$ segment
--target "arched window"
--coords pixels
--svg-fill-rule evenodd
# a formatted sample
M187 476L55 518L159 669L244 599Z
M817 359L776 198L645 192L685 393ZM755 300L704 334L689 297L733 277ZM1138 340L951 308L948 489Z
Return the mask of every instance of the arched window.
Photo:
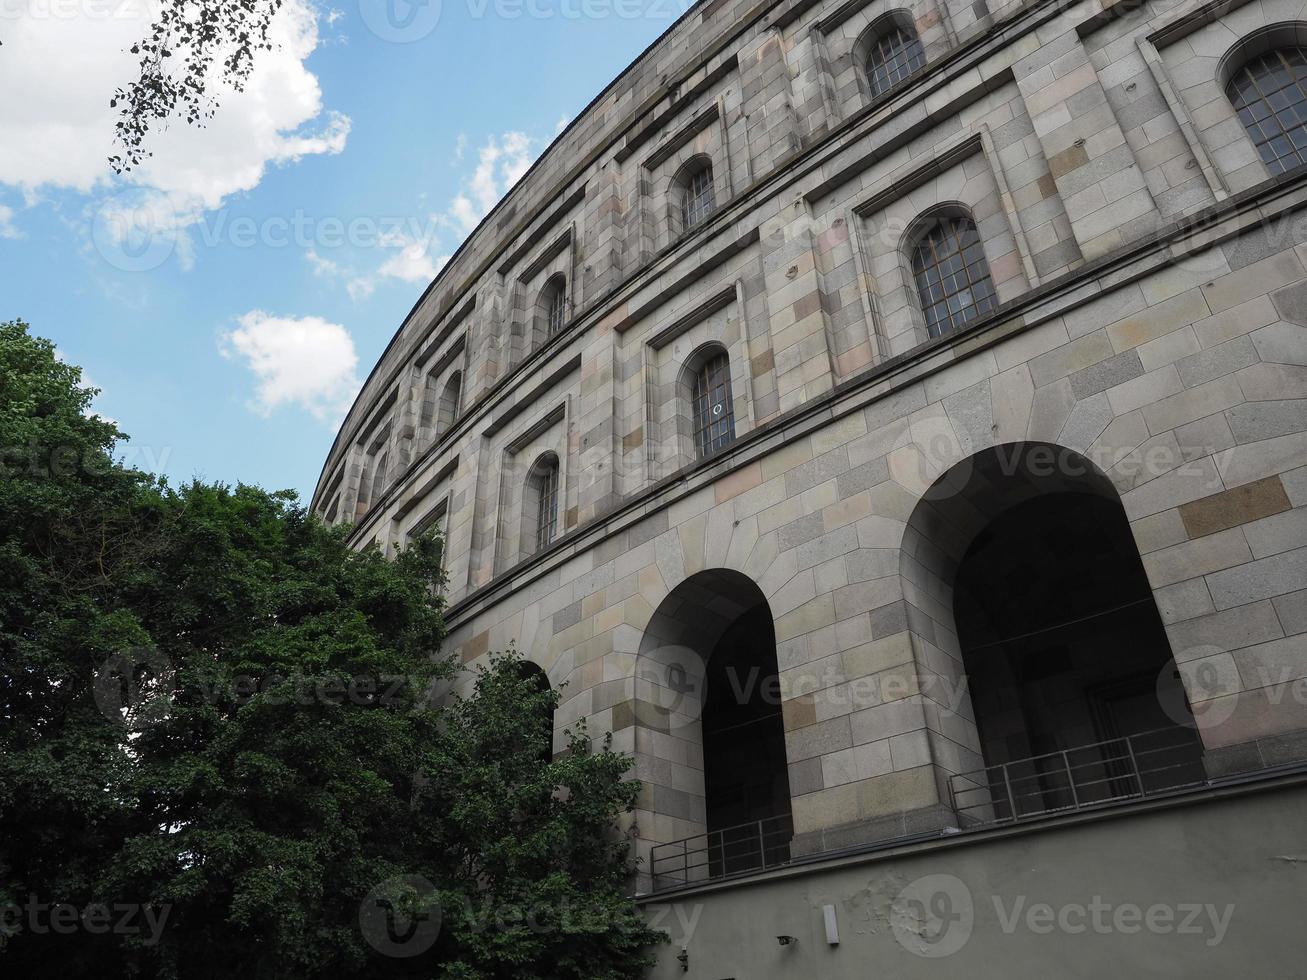
M705 158L699 157L683 168L676 182L678 190L682 233L688 231L708 218L715 208L715 199L713 187L713 175L711 163Z
M557 516L559 481L559 458L552 453L546 453L538 459L529 472L525 486L523 504L521 549L523 554L534 554L549 545L554 538L557 530Z
M461 389L461 372L455 371L449 378L445 385L440 398L436 423L436 431L438 435L442 435L449 430L457 418L460 409Z
M1253 57L1234 72L1226 88L1228 97L1269 172L1277 175L1307 162L1307 49L1293 46L1279 48Z
M730 444L735 439L729 357L724 350L717 348L711 350L693 370L694 439L697 457L704 458Z
M383 452L376 458L372 475L371 484L367 500L369 507L374 506L381 498L385 491L387 484L388 452Z
M879 96L923 66L925 62L924 50L918 37L910 24L889 22L884 28L873 35L866 47L866 71L868 83L873 97Z
M551 338L561 331L566 321L567 298L565 277L561 273L550 276L541 292L537 305L537 319L542 328L543 339Z
M552 748L554 724L554 708L551 695L552 689L545 671L533 662L524 660L519 662L517 669L519 679L530 685L531 702L530 707L535 730L533 734L539 745L538 762L549 763L553 758Z
M935 337L954 329L996 308L998 303L986 259L974 221L967 214L941 218L931 225L913 249L911 260L913 274L930 336Z

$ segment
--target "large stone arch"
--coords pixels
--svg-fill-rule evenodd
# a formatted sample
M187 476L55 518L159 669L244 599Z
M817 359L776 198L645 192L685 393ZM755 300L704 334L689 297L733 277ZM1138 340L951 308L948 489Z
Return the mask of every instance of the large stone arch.
M955 808L959 822L1013 815L1010 803L989 810L986 781L1003 762L1027 768L1007 769L1002 778L1039 779L1035 773L1049 748L1047 730L1035 742L1028 731L1015 731L1009 740L1026 748L1014 752L992 735L995 729L1020 725L1021 705L997 704L980 683L981 655L970 648L959 621L986 615L997 621L997 609L979 609L973 597L956 594L966 562L980 562L977 553L1006 546L1025 547L1012 530L1048 503L1060 507L1070 523L1066 541L1055 541L1036 563L1052 579L1061 563L1084 560L1075 543L1087 533L1114 534L1117 549L1105 561L1117 563L1117 581L1099 582L1090 597L1128 595L1130 604L1100 601L1093 618L1056 623L1039 619L1040 609L1031 609L1031 634L993 624L995 637L1008 633L985 652L1001 658L1014 647L1104 628L1104 617L1128 617L1141 631L1132 638L1144 652L1133 662L1135 652L1114 647L1102 651L1100 674L1145 685L1143 691L1130 690L1130 696L1157 700L1153 716L1178 733L1143 744L1142 751L1155 756L1139 763L1150 768L1168 767L1166 777L1144 775L1143 780L1186 779L1202 775L1196 761L1198 743L1168 641L1119 494L1107 475L1079 452L1053 443L1024 442L999 445L972 455L951 466L921 495L904 529L900 558L904 599L923 702L923 718L941 802ZM1091 748L1115 733L1077 727L1070 716L1059 723L1057 749L1081 753L1058 759L1057 804L1081 805L1109 792L1100 758L1133 751L1134 745ZM978 717L977 696L984 696L986 717ZM1139 735L1154 730L1150 725L1119 734ZM1074 780L1086 783L1078 798L1070 785ZM999 584L985 596L992 606ZM996 543L983 540L1004 528ZM1036 810L1045 804L1041 801L1023 804ZM1005 698L1018 688L1012 678ZM1064 664L1065 677L1079 677Z

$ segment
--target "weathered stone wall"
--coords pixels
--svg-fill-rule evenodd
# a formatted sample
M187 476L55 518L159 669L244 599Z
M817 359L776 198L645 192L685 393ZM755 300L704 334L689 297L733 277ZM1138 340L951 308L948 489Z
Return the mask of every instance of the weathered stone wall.
M908 4L923 41L927 67L876 100L858 73L860 43L894 10L885 1L700 4L581 117L483 224L416 307L364 388L326 465L313 506L359 521L356 540L393 548L437 514L447 530L451 645L469 663L513 641L564 690L558 732L583 715L634 756L645 790L634 824L639 850L702 831L703 761L693 739L651 724L634 679L641 643L660 603L695 572L728 568L756 582L775 616L795 830L824 847L946 823L948 774L977 767L979 749L963 688L939 537L917 508L935 479L991 447L1034 441L1087 456L1125 507L1214 769L1229 772L1307 757L1307 213L1301 177L1270 178L1223 94L1231 58L1307 17L1301 0L1223 4ZM960 206L974 215L1002 309L963 330L930 340L905 255L924 218ZM697 463L688 440L683 368L710 341L729 353L737 440L730 449ZM560 538L538 555L522 539L522 489L528 469L546 451L561 460ZM711 157L717 211L680 238L669 231L670 181L688 158ZM569 323L551 339L533 327L539 286L558 272L568 277ZM442 426L435 402L455 370L463 381L460 413ZM389 477L369 493L383 452Z

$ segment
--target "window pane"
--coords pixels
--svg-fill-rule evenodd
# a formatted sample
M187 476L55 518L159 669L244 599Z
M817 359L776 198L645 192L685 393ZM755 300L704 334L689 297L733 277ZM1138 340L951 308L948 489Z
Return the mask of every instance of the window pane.
M924 52L918 38L901 27L893 27L871 42L867 64L867 74L873 97L883 93L924 65Z
M535 550L538 551L550 544L556 532L558 479L558 469L555 463L546 465L539 474L537 490L538 511L537 516Z
M696 373L694 391L695 442L697 454L701 458L707 456L732 442L734 438L733 409L729 371L729 361L726 354L722 353L710 358Z
M1304 84L1304 68L1307 64L1307 52L1300 48L1288 48L1266 53L1249 61L1237 71L1227 86L1227 96L1271 174L1278 174L1307 162L1307 150L1296 129L1307 116L1307 88Z
M968 217L942 220L928 232L914 250L912 259L914 276L930 336L934 337L956 328L997 307L997 299L975 225Z
M688 230L704 220L711 214L715 206L715 202L712 184L712 168L705 165L694 171L685 186L682 213L684 231Z

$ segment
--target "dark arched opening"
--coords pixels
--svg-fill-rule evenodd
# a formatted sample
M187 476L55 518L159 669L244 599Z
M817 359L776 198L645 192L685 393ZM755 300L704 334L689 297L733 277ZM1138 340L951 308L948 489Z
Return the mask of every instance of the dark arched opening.
M702 801L691 801L686 814L704 830L676 855L690 878L702 872L715 876L770 866L788 860L793 828L773 617L765 596L751 578L729 569L712 569L688 578L663 600L646 630L637 667L638 695L644 702L641 721L647 726L702 748Z
M910 525L922 542L916 546L917 581L937 583L956 632L968 698L983 769L952 778L961 818L1001 819L1105 803L1202 781L1201 748L1167 637L1125 512L1110 480L1082 455L1059 446L1024 443L998 447L958 463L927 492Z
M553 757L554 701L551 695L552 689L545 671L536 663L523 659L517 666L518 678L527 683L532 695L524 707L529 713L534 735L533 741L538 747L537 756L540 762L549 763Z

